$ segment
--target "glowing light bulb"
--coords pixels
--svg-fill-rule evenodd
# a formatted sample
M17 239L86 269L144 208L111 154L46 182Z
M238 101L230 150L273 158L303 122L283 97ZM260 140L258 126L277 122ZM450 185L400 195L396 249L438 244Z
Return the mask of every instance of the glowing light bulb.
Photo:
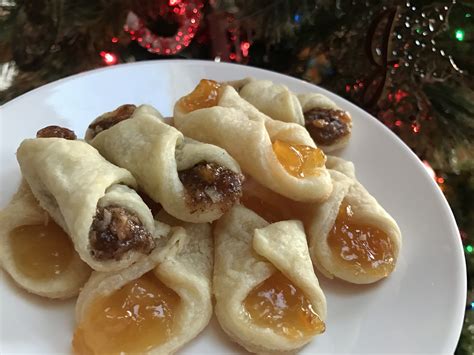
M241 47L242 55L245 57L247 57L249 52L250 44L248 41L243 41L240 46Z
M463 41L465 36L465 31L461 29L456 29L455 34L456 39L459 41Z
M115 54L108 52L102 51L101 50L100 55L103 59L104 63L107 65L113 65L117 63L117 57Z

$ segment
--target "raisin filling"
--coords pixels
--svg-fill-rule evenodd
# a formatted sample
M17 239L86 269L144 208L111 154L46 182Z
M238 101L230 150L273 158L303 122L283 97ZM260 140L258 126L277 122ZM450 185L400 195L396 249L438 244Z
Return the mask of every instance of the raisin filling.
M36 137L39 138L63 138L69 140L76 140L77 137L73 131L63 127L53 125L42 128L38 131L37 132Z
M242 185L244 178L243 176L215 163L201 162L188 169L178 172L179 178L183 184L186 190L187 203L192 210L192 213L199 211L204 211L213 205L218 204L222 212L229 210L242 196Z
M107 113L103 115L97 120L92 123L88 127L91 133L91 139L101 132L110 128L120 122L130 118L134 112L136 108L136 106L132 104L126 104L119 106L116 110Z
M134 250L148 255L156 245L150 232L147 231L137 216L122 207L116 206L108 206L103 208L97 208L95 217L94 217L89 235L91 247L91 255L98 260L108 260L112 259L119 260L123 254L130 250Z
M351 120L347 112L340 110L323 109L317 108L304 113L305 121L305 126L308 131L315 142L319 145L329 146L335 143L346 135L350 134L351 128L350 124Z

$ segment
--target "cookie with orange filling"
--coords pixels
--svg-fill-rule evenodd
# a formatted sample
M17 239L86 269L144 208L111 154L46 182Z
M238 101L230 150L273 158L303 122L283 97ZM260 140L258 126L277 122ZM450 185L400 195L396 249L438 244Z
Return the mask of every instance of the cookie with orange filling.
M89 277L91 270L80 258L76 251L70 238L54 221L45 210L41 208L32 193L27 183L23 180L18 190L6 207L0 211L0 264L19 286L34 294L45 297L62 299L72 297L78 294L80 289Z
M211 290L212 258L213 251L211 229L209 224L189 224L183 223L183 227L173 227L165 237L159 240L159 245L147 259L139 261L128 268L119 272L93 274L79 296L76 307L76 326L72 342L74 354L128 354L132 353L149 354L168 354L173 353L198 335L208 323L212 314ZM157 221L157 229L162 228L163 224ZM167 222L173 223L173 219L168 217Z
M313 270L302 223L295 220L283 221L270 224L249 209L236 205L232 210L222 217L217 223L214 231L216 244L214 278L214 290L216 315L221 326L230 337L251 352L261 353L295 351L309 342L317 335L325 332L326 301Z
M396 222L367 190L356 179L354 165L350 162L337 157L328 156L327 166L331 175L333 186L333 191L328 199L321 203L300 203L286 198L270 190L250 179L245 183L242 202L245 206L271 222L280 221L293 218L303 221L308 238L310 254L314 264L322 273L331 278L336 277L356 284L372 283L388 276L394 271L399 255L402 242L400 230Z
M335 170L330 170L333 181L334 189L328 200L321 204L313 207L309 216L306 221L309 245L312 259L318 269L329 277L336 277L354 283L362 284L375 282L388 276L394 271L399 255L402 243L402 238L400 230L395 220L362 185L355 177L353 164L340 158L330 157L327 165Z

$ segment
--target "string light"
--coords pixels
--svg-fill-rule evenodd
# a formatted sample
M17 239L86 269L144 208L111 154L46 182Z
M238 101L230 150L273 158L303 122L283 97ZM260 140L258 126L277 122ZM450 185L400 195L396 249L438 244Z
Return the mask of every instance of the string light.
M465 33L465 31L461 29L456 29L455 34L455 38L459 41L464 41Z
M245 57L247 57L249 53L250 43L248 41L244 41L243 43L242 41L240 48L241 46L242 55Z
M413 123L411 126L413 132L417 134L418 132L419 134L420 128L420 124L418 123Z
M117 63L117 57L115 54L108 52L102 51L99 53L103 60L106 65L113 65Z
M472 253L474 251L474 247L471 245L467 245L465 248L467 253Z
M395 101L398 103L403 99L408 96L408 93L400 89L395 93Z

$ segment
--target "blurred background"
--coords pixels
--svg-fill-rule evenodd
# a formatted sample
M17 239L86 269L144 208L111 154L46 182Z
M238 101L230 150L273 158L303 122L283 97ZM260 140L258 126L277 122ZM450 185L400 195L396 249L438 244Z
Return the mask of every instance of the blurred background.
M474 354L474 173L474 0L433 1L313 0L123 0L0 0L0 105L25 92L57 79L87 70L129 62L177 58L188 58L232 62L269 69L301 78L330 90L350 100L375 116L408 144L419 157L446 196L458 222L468 267L468 288L465 322L457 354Z

